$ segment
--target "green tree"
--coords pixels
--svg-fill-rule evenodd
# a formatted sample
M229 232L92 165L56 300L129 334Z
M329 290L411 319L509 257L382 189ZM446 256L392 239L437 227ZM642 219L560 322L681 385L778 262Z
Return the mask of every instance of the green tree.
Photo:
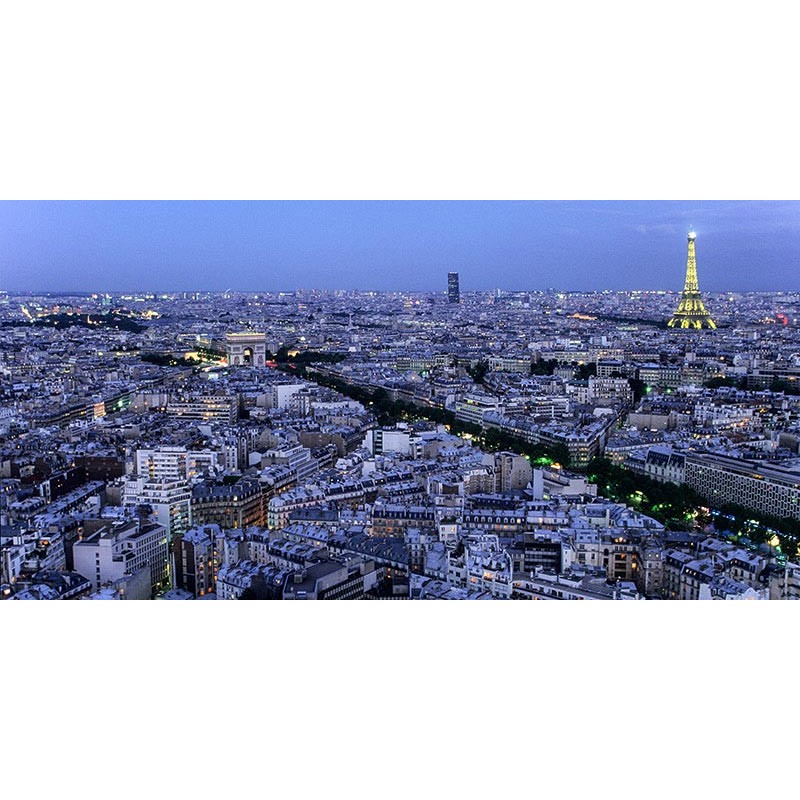
M597 375L596 362L589 362L591 363L577 364L577 378L580 380L588 380L589 377L593 377Z
M467 372L476 384L482 384L485 377L489 369L489 361L481 360L473 367L467 367Z
M541 360L531 365L530 374L533 375L552 375L558 363L554 358L549 360Z
M642 398L646 394L647 388L645 382L638 378L629 377L628 379L633 395L634 403L638 404Z
M780 379L774 379L771 386L772 391L792 395L796 395L800 394L800 384L796 381L791 381Z

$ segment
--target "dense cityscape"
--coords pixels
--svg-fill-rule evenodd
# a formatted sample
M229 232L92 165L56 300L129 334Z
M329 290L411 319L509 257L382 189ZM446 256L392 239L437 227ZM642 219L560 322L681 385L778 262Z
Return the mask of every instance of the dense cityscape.
M793 604L800 596L800 169L795 153L796 28L784 5L533 3L106 3L4 3L0 56L7 68L0 231L0 577L2 786L8 796L63 793L71 781L87 796L165 794L334 793L344 764L361 792L481 800L507 794L723 794L727 800L791 792L796 694ZM767 709L773 716L763 770L711 771L730 760L733 733L762 731ZM348 604L163 603L170 601L359 600ZM38 746L57 717L56 746ZM624 751L625 774L608 774ZM688 721L693 700L703 722Z
M282 292L0 293L0 599L800 599L800 292L699 292L694 232L689 232L684 291L472 291L455 272L441 274L441 292L328 291L305 289Z

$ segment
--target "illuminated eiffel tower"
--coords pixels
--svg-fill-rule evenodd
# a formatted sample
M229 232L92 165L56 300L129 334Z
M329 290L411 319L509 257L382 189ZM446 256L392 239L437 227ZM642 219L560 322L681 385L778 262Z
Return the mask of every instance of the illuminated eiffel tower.
M696 233L690 230L688 234L688 254L686 271L685 284L678 306L668 323L668 327L672 328L693 329L701 329L705 326L711 329L716 329L716 324L705 307L699 290L696 265L695 246Z

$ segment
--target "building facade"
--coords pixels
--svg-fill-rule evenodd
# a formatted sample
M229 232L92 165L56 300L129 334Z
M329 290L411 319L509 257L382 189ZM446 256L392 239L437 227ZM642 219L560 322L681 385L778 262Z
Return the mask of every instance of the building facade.
M249 332L227 333L226 338L226 352L229 365L236 366L265 367L266 363L266 337L265 333Z
M169 554L166 529L162 525L131 520L126 522L109 525L98 530L73 545L74 570L91 581L94 589L98 590L101 586L114 583L127 576L133 576L145 568L148 572L152 594L166 586L169 580Z
M800 472L762 464L756 462L707 453L687 453L685 458L684 479L685 483L712 502L734 504L773 516L800 519Z

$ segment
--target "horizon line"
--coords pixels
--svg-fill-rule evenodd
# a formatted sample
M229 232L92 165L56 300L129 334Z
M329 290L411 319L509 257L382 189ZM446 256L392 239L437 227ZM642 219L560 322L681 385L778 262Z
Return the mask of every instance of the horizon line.
M113 290L105 289L80 290L66 289L37 290L33 289L0 289L0 294L13 295L27 294L38 295L67 295L80 296L96 294L116 295L123 294L150 294L154 295L196 293L221 295L232 294L275 294L294 295L300 292L344 292L366 294L416 294L427 295L438 294L447 297L447 289L426 290L406 289L337 288L303 288L291 290L281 289L268 290L260 289L231 289L227 290L205 289L117 289ZM499 291L518 294L523 293L541 294L560 293L598 294L647 293L670 293L681 294L683 289L641 288L619 289L584 289L549 287L545 289L513 289L501 287L488 289L460 289L460 295L483 294ZM727 294L732 293L749 294L800 293L800 287L792 288L758 289L728 289L722 290L702 289L700 294Z

